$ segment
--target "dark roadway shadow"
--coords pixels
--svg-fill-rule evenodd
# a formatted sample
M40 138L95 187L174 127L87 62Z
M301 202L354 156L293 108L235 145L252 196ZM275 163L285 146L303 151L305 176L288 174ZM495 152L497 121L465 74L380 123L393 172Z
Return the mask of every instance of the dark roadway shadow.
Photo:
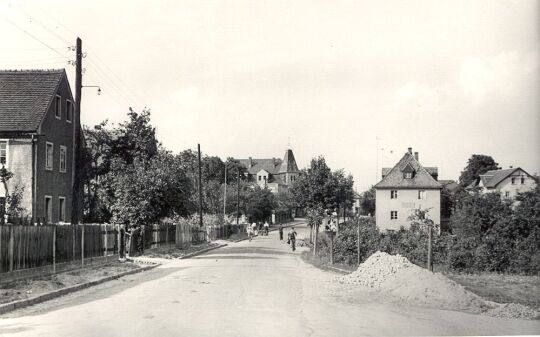
M289 255L293 252L287 247L290 251L285 251L278 249L267 247L260 247L253 246L249 247L231 247L231 248L213 252L203 256L221 255L236 254L255 254L276 255Z

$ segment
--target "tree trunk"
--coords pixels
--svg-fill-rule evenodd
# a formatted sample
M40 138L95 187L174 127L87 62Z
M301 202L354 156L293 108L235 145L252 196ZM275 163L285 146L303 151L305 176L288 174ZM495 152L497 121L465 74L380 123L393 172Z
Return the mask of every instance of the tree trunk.
M318 230L319 224L317 224L313 227L315 227L315 236L314 240L315 238L314 247L314 257L316 257L317 251L318 232Z

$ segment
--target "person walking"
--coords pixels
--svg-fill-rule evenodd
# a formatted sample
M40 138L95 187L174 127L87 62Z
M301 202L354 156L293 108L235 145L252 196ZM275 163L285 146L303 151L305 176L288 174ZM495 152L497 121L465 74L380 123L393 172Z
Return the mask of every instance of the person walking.
M269 230L269 225L267 221L265 221L264 226L264 232L266 236L268 236Z
M283 239L283 226L281 223L279 226L279 240L282 241Z
M292 251L295 251L296 249L296 245L295 247L297 233L294 228L295 227L291 227L291 232L289 233L290 237L290 240Z

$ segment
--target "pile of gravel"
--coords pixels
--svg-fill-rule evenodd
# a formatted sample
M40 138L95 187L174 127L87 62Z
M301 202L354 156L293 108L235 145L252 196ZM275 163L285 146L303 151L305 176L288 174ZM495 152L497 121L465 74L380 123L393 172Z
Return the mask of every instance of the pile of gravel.
M371 288L389 295L405 303L447 310L461 310L476 313L482 313L492 316L506 318L524 318L529 319L534 318L539 314L534 310L519 304L500 304L485 300L479 296L467 290L462 286L439 273L434 273L413 264L406 258L400 255L392 255L382 252L376 252L363 263L359 267L354 273L336 278L339 282L349 284L356 284Z
M386 253L378 251L369 257L365 262L360 265L356 271L352 273L339 278L339 282L350 284L358 284L372 288L379 288L387 280L395 275L400 270L408 268L415 267L408 259L400 255L390 255Z

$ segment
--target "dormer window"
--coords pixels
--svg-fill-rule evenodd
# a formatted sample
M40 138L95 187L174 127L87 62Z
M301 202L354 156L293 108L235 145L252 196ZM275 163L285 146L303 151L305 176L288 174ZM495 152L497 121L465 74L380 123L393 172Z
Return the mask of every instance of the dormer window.
M413 167L409 164L407 164L403 170L402 170L404 178L407 179L412 179L414 176L415 171Z

